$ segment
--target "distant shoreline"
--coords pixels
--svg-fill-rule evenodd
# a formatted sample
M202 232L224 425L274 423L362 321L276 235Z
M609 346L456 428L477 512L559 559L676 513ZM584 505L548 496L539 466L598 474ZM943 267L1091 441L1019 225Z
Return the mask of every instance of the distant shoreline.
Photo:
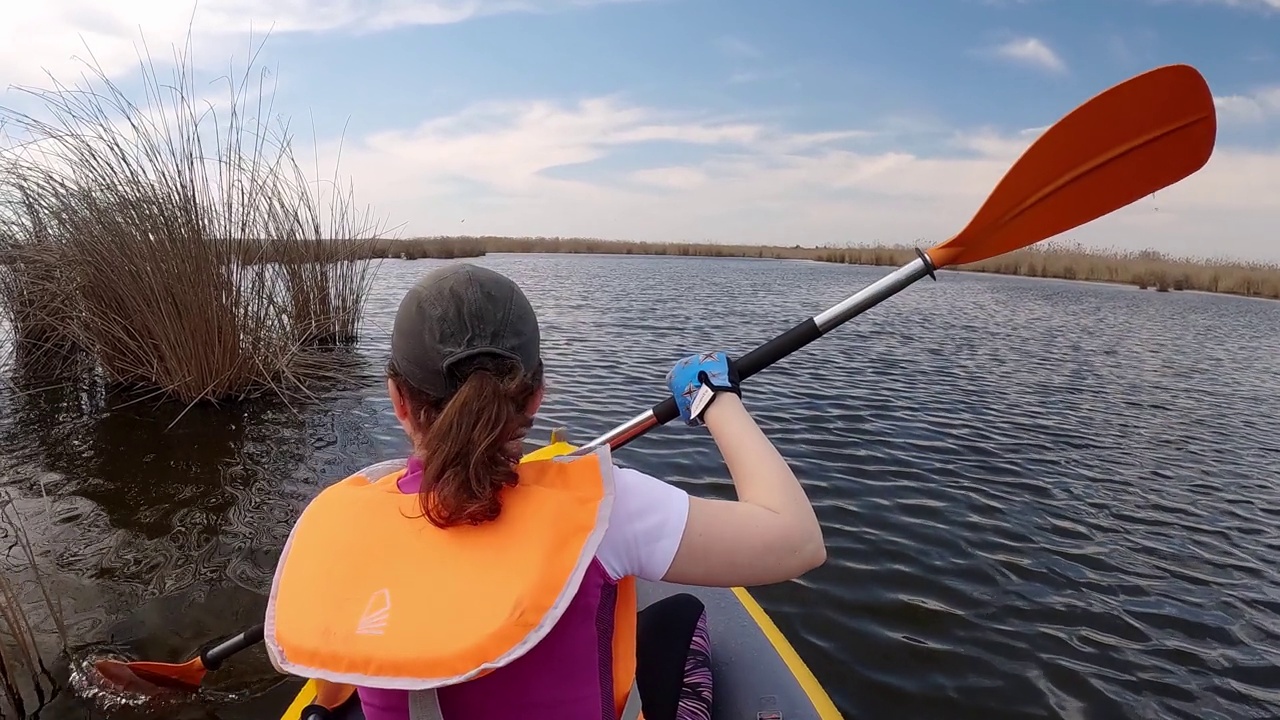
M1134 252L1095 250L1077 245L1050 242L976 263L949 268L961 271L1129 285L1160 292L1187 290L1280 300L1280 264L1224 260L1218 261L1170 257L1153 250ZM580 238L508 237L495 236L453 236L361 241L362 250L369 258L442 259L478 257L491 253L549 253L783 259L875 266L901 266L916 257L914 247L877 245L838 247L816 247L764 245L730 245L710 243L660 243Z

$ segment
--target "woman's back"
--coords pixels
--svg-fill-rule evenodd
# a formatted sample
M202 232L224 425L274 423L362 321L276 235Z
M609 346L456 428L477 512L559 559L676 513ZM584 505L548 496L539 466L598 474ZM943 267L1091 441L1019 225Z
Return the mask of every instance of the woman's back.
M518 717L534 720L608 717L609 708L614 701L612 651L620 581L631 578L659 581L667 571L679 545L687 517L688 497L684 491L633 469L610 466L613 501L602 538L571 601L548 634L521 657L483 677L437 691L443 717L483 718ZM401 720L408 716L408 691L360 687L359 692L368 720ZM416 494L421 486L422 463L410 457L405 475L396 483L401 492Z
M516 466L522 438L542 400L543 384L538 329L531 305L513 283L494 272L463 263L435 270L407 294L396 316L387 381L393 409L415 447L405 471L385 482L336 484L312 501L291 534L272 589L266 637L273 662L284 671L357 685L370 720L406 720L412 702L447 720L498 717L614 718L628 700L634 679L648 720L707 716L711 693L705 611L693 596L674 596L637 614L634 578L707 585L759 584L792 578L825 559L820 529L797 479L742 406L731 363L722 352L690 356L678 362L666 379L686 424L707 425L721 450L739 495L739 502L699 499L643 473L614 466L606 447L589 455ZM378 559L337 570L344 599L310 594L331 559L353 543ZM342 619L345 607L374 588L388 595L374 630ZM277 611L285 605L296 608L317 597L323 605L290 621Z

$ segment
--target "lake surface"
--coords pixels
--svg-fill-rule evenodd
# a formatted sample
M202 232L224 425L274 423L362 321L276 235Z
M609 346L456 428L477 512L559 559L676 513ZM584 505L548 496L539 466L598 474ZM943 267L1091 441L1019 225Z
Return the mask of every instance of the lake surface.
M1259 718L1280 716L1280 304L1231 297L946 272L936 283L926 279L751 380L743 390L748 407L798 470L825 529L830 560L801 580L752 590L849 718ZM394 310L404 289L438 261L387 261L371 302L362 349L366 365L349 384L293 411L275 402L228 410L195 409L177 421L174 408L97 406L73 391L0 396L1 483L15 492L44 573L63 603L75 655L115 648L154 660L185 661L203 642L236 632L260 617L274 564L294 517L319 488L370 462L406 452L379 375ZM719 347L737 356L890 271L802 262L693 258L515 255L478 259L521 282L541 315L550 387L533 436L567 425L575 440L584 441L664 398L664 372L682 354ZM277 676L258 647L209 676L204 699L163 708L96 710L67 691L60 694L42 717L255 718L287 701L296 685ZM731 498L733 490L708 434L673 423L632 443L615 458L700 494ZM2 572L16 567L17 555L4 551Z

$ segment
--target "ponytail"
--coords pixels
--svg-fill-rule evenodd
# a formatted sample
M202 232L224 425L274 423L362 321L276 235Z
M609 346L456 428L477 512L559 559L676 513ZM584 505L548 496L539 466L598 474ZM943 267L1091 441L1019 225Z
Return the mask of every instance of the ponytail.
M435 398L410 384L392 367L388 372L407 400L414 430L414 456L423 463L423 479L418 499L424 518L441 529L464 524L476 525L496 519L501 511L500 491L517 483L515 468L522 454L522 441L533 420L526 412L530 402L542 384L542 365L527 374L511 359L493 356L476 356L460 361L454 372L463 379L457 390L448 398Z

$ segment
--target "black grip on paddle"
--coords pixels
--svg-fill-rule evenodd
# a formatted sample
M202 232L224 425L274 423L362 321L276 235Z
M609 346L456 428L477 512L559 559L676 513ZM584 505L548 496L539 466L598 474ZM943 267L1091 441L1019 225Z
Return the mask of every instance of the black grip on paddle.
M738 375L738 380L742 381L761 371L820 337L822 333L813 318L809 318L754 349L737 360L730 360ZM678 405L672 396L650 408L660 426L679 417Z
M205 669L211 671L217 670L225 660L233 655L258 643L264 639L265 624L259 623L233 638L217 645L201 653L201 662Z
M812 317L803 321L787 331L759 346L734 362L742 381L761 371L820 337L822 333Z
M674 398L669 396L663 401L652 407L651 411L660 425L671 421L679 417L679 411L678 406Z

